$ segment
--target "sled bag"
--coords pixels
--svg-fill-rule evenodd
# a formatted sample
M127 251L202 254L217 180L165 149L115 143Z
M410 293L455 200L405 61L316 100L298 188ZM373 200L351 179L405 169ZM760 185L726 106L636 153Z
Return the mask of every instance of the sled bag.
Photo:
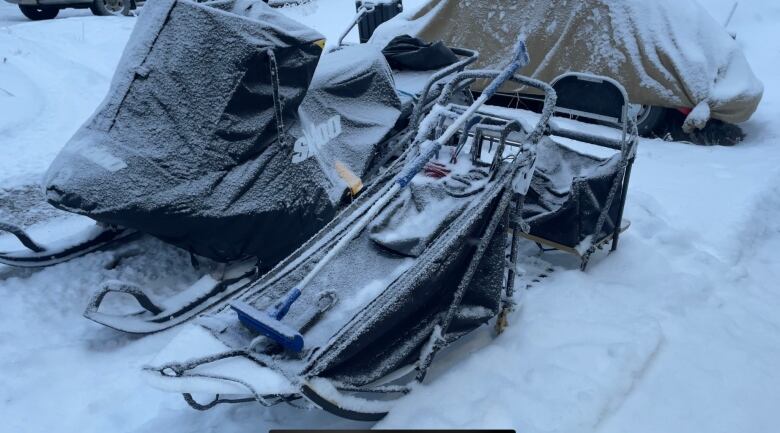
M600 233L596 233L598 218L608 200L610 190L620 172L620 154L614 154L608 158L602 158L575 151L546 137L539 145L536 163L536 169L524 202L523 217L531 226L530 234L534 235L565 246L576 248L589 236L593 236L594 242L603 239L613 232L619 214L621 199L619 190L607 211L607 218Z

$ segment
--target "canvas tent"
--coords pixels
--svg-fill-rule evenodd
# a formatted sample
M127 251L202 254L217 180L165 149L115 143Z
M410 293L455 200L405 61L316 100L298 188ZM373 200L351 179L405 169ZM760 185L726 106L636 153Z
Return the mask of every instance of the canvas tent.
M425 0L418 8L408 8L405 13L379 27L371 41L381 44L400 34L409 34L429 41L442 40L448 45L476 49L481 55L477 67L494 68L504 63L518 35L525 35L532 62L521 72L547 82L567 71L589 72L614 78L626 86L632 103L678 108L695 108L694 115L706 121L710 116L733 124L747 120L756 109L763 92L763 85L754 75L736 41L705 11L695 2L664 0L649 1L641 0L495 0L487 1L465 0ZM519 89L505 88L509 92Z

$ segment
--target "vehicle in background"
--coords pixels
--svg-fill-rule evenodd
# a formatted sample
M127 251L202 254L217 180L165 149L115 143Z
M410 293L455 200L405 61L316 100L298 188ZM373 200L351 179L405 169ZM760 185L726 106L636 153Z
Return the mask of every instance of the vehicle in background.
M745 136L737 124L747 121L759 106L763 93L763 85L753 72L733 33L726 29L737 8L732 7L725 23L716 21L697 2L617 0L494 0L490 2L462 2L458 0L426 0L415 2L414 8L378 27L371 39L372 43L383 44L402 33L425 40L443 40L447 45L467 47L481 52L476 68L490 68L504 58L511 48L506 41L525 31L531 60L525 72L547 83L568 71L582 71L613 78L625 85L631 104L629 114L637 116L640 135L703 144L736 144ZM539 96L519 86L508 85L488 103L515 108L530 108L540 105ZM482 82L473 87L479 93L486 83Z
M73 8L76 9L84 9L89 8L94 15L101 16L124 15L130 15L134 9L143 3L139 1L137 6L135 0L25 0L6 0L8 3L17 4L23 14L28 18L35 21L52 19L56 17L61 9Z

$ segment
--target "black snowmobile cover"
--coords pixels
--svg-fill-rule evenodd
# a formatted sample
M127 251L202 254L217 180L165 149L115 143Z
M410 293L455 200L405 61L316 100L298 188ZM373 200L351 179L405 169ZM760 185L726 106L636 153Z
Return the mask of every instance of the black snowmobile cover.
M48 200L56 207L88 216L100 222L138 229L202 256L225 262L255 255L266 269L285 257L329 221L339 208L333 189L347 190L349 182L334 186L334 180L315 157L295 162L294 146L304 134L298 111L314 76L324 41L320 34L278 13L260 1L227 0L199 3L188 0L157 0L148 3L137 23L103 104L65 146L50 168L45 179ZM338 89L358 99L376 86L369 78L362 88L344 84ZM278 78L282 117L277 119L274 103L274 73ZM398 117L374 119L375 123L389 123L383 131L374 130L372 137L386 135ZM326 124L326 142L349 128ZM347 171L358 178L365 173L346 162ZM373 73L374 81L393 80L381 71ZM366 142L369 154L376 143Z

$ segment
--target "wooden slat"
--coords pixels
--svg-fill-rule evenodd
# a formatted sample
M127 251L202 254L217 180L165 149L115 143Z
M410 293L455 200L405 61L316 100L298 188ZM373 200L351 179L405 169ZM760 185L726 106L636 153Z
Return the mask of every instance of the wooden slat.
M549 240L540 237L525 233L519 230L518 231L519 235L527 239L545 246L549 247L578 256L578 257L582 258L582 254L574 248ZM613 238L613 234L611 233L595 243L597 248L609 242ZM630 227L631 223L628 219L622 219L621 224L620 233L624 232Z

